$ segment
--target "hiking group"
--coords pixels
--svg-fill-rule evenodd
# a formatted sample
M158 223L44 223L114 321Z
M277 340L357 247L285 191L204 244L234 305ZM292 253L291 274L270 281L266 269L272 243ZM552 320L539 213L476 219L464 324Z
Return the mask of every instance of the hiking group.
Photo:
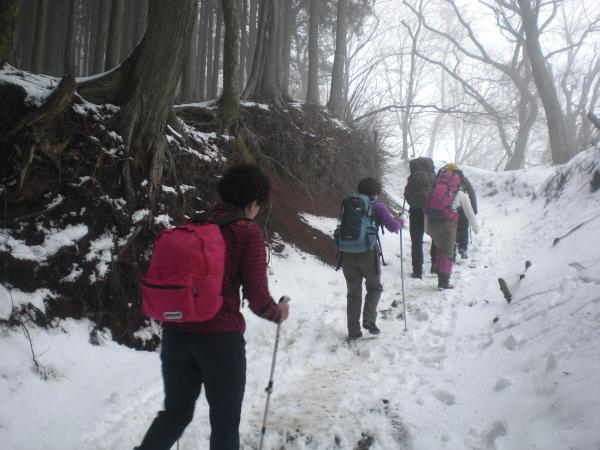
M280 324L288 318L289 306L286 301L275 302L268 289L266 252L261 229L254 219L270 196L270 180L256 165L240 164L230 168L218 182L218 191L221 202L183 225L162 231L155 239L150 263L140 282L143 315L162 322L161 361L165 397L164 407L152 422L137 450L168 450L178 440L193 417L196 402L203 386L209 407L210 450L239 450L239 427L246 380L245 321L241 311L240 287L252 313L278 324L270 381L266 392L271 393ZM363 328L375 335L381 333L376 323L378 305L383 289L381 282L381 266L385 265L378 232L382 227L395 234L405 226L402 218L393 216L381 198L381 184L375 178L364 178L358 183L357 192L343 199L339 224L334 234L334 240L340 254L338 268L342 267L347 286L347 324L349 341L361 337L361 309ZM410 208L410 230L412 246L413 278L421 278L423 261L422 247L424 231L432 237L432 270L438 274L438 288L448 288L458 228L459 252L467 258L468 231L461 231L461 213L477 233L478 227L475 217L474 191L460 170L453 164L446 165L436 176L431 158L418 158L410 162L411 174L404 194ZM366 289L364 308L362 298L363 278ZM269 395L262 431L264 437Z
M437 275L439 290L452 288L450 279L456 248L463 259L468 259L469 224L477 234L479 227L476 217L477 208L475 192L469 180L455 164L447 164L436 174L432 158L421 157L409 161L410 172L404 192L405 201L409 204L409 225L411 240L412 278L422 279L423 255L423 237L426 232L431 238L431 272ZM362 337L360 325L363 278L366 290L362 315L362 327L374 335L381 333L376 324L377 308L383 289L380 277L380 260L384 263L378 232L379 228L395 233L404 227L404 220L391 215L386 205L380 200L381 184L373 178L365 178L359 182L357 189L358 193L349 195L343 200L339 224L333 236L339 253L338 268L342 267L347 286L347 317L348 341Z

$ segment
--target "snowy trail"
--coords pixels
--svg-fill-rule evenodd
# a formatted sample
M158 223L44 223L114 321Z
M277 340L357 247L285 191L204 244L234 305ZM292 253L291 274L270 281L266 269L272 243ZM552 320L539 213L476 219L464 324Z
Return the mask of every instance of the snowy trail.
M564 188L563 194L552 202L537 198L536 190L556 169L494 175L496 181L491 184L489 172L471 169L468 175L479 193L481 234L473 237L468 260L458 260L452 277L456 289L440 292L426 262L424 280L410 279L410 239L406 230L403 243L408 330L404 331L398 236L387 233L381 238L388 266L382 269L383 292L377 322L383 334L346 344L346 285L342 274L288 245L285 255L272 258L269 277L274 298L287 293L292 299L290 319L283 324L265 443L266 450L404 450L565 450L597 450L600 446L597 418L600 413L600 282L599 221L589 223L553 247L552 240L600 213L600 196L589 193L586 179L575 176ZM52 376L44 381L32 372L28 344L20 331L5 331L0 342L0 394L0 441L4 450L127 450L137 445L164 400L158 353L134 352L107 339L99 347L88 344L89 321L65 320L57 330L31 329L33 344ZM243 309L247 322L247 382L240 429L242 450L256 450L259 440L276 327ZM206 449L210 432L206 402L202 394L193 421L180 440L180 450ZM303 217L327 234L335 227L335 219ZM496 278L504 277L514 296L510 306L503 298ZM401 192L406 177L402 172L387 184L390 191ZM526 259L533 263L520 281Z
M436 290L437 278L431 275L425 276L423 281L410 279L405 273L405 294L408 312L408 330L404 332L404 321L402 317L401 288L399 253L382 272L385 292L379 307L381 335L375 338L365 337L349 344L343 343L345 335L345 284L341 281L335 285L337 308L330 308L323 316L326 323L337 319L339 332L333 344L321 344L323 335L317 335L315 341L302 346L321 357L306 355L293 355L293 348L285 349L289 356L295 360L307 361L302 368L286 378L286 388L273 397L273 408L285 403L290 414L277 417L274 433L286 436L286 448L333 448L335 443L341 448L354 448L366 435L378 437L372 448L429 448L407 430L412 427L410 417L404 418L401 412L430 403L433 411L441 407L450 409L457 399L453 386L445 380L441 371L446 359L452 358L452 349L472 340L471 336L455 340L456 331L457 307L466 307L472 302L466 292L465 279L470 278L468 264L490 264L491 239L483 238L473 249L471 259L456 266L455 278L458 284L456 290L440 292ZM397 236L385 237L384 246L390 259L390 249L399 244ZM408 240L405 244L405 269L410 266L410 246ZM275 449L281 442L280 435L267 441ZM398 307L391 307L393 301L398 301ZM381 440L381 436L392 436L387 440ZM302 329L307 325L303 323L296 327ZM260 423L255 421L255 427L260 428Z

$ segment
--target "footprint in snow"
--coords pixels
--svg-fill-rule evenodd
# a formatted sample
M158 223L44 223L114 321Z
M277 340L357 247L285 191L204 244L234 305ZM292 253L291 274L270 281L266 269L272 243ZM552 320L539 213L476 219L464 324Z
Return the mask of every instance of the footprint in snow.
M519 343L515 337L512 334L508 336L508 337L503 343L506 349L510 351L514 351L518 347Z
M512 380L508 377L504 377L499 380L498 381L495 386L495 390L499 392L510 386L512 384Z
M508 427L505 421L496 421L489 427L485 434L485 444L487 449L494 450L496 449L496 440L500 437L508 435Z
M441 402L449 406L455 405L456 401L456 397L452 394L444 390L441 390L441 389L434 392L434 396Z

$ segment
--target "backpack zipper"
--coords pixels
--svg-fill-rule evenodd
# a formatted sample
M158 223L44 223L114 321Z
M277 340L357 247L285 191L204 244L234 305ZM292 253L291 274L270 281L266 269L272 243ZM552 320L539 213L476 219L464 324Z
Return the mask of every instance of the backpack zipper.
M170 290L181 289L185 288L188 286L178 285L159 285L148 283L142 280L140 280L141 284L142 284L148 287L156 289ZM197 296L197 288L194 287L195 291L194 296Z

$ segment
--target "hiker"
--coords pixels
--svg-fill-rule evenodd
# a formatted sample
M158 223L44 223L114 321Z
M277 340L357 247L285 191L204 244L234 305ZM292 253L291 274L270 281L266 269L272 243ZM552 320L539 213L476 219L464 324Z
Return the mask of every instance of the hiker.
M381 248L378 242L377 227L384 226L391 232L398 232L403 226L402 219L393 217L385 204L380 201L381 187L380 183L374 178L363 178L358 185L358 195L351 195L344 200L341 224L336 232L336 243L340 252L340 263L337 265L342 267L347 286L347 323L349 340L357 339L362 336L360 321L362 305L362 291L363 279L365 280L366 292L364 307L362 314L362 326L371 334L376 335L380 334L380 329L376 326L377 308L383 288L380 279L380 266ZM354 236L348 236L347 230L352 231L357 229L354 225L358 225L358 231L362 228L361 232ZM348 223L354 218L358 220L357 224ZM362 211L357 215L353 215L357 211Z
M458 251L462 259L468 259L469 229L469 222L463 208L462 207L458 209L459 215L457 238ZM460 189L464 191L468 194L473 211L476 216L478 212L477 200L474 188L468 179L460 169L457 172L461 178L461 184Z
M438 280L438 290L449 289L453 287L449 282L452 270L459 214L456 209L462 208L475 233L479 233L479 226L471 204L468 195L460 189L461 180L456 164L448 164L439 171L432 191L426 205L426 231L431 237L436 247L436 260Z
M425 204L433 187L436 176L433 160L427 157L420 157L411 160L409 164L410 172L404 192L404 197L409 206L409 228L411 240L412 278L422 279L423 254L423 241L425 222L424 210ZM432 272L436 272L435 265L435 246L432 242L430 252Z
M169 450L192 420L196 401L203 385L208 403L211 428L210 450L239 450L239 425L246 378L246 365L244 333L245 322L240 310L240 286L252 312L263 318L276 323L286 320L289 312L289 304L274 302L268 288L265 246L260 226L253 220L270 193L270 180L256 165L240 164L230 168L218 183L218 192L222 202L192 220L199 223L209 221L215 223L236 214L240 219L221 227L225 248L225 272L222 286L223 306L212 319L202 322L163 323L161 358L165 395L164 410L159 412L147 432L138 450Z

